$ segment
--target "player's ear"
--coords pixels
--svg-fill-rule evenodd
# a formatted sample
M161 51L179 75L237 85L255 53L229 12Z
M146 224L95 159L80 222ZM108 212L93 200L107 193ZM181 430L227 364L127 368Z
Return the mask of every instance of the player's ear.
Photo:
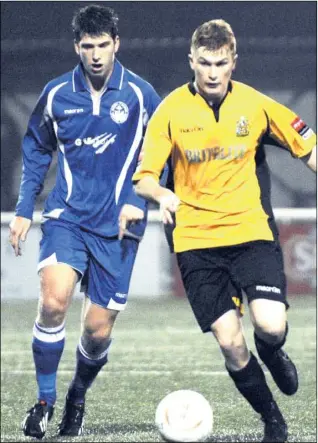
M74 47L75 51L79 56L79 45L74 39Z
M120 43L120 39L118 35L114 38L114 44L115 46L114 53L117 53L118 49L119 51Z
M233 70L232 68L233 72L236 68L237 61L238 57L237 53L233 58Z
M189 53L188 55L188 59L190 66L190 67L193 71L194 68L193 67L193 57L192 53Z

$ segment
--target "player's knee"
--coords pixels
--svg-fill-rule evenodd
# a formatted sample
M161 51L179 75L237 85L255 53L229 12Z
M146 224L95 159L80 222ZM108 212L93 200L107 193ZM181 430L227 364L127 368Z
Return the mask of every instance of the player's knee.
M284 339L286 331L286 322L274 323L267 322L265 323L255 325L255 331L256 335L265 341L265 342L273 344L273 345L279 343Z
M44 325L48 327L52 326L59 325L64 321L66 312L67 306L66 302L65 302L60 299L53 297L47 297L41 300L39 311L39 322Z
M245 348L245 343L243 338L240 333L238 333L234 335L227 335L219 336L217 339L220 347L223 352L227 354L238 354L244 350Z
M228 339L220 340L219 343L220 348L225 359L226 365L228 369L235 370L239 370L247 364L249 357L249 352L245 343L244 340L238 339L234 337Z
M214 334L223 353L228 355L233 354L239 354L245 347L245 341L242 330L239 328L233 327L232 329L216 328L212 326L212 331Z
M102 309L95 305L91 305L85 316L84 323L84 333L93 339L100 340L110 337L113 326L119 311Z
M89 340L100 342L109 339L110 336L112 331L113 323L108 323L90 322L89 324L85 323L83 335Z
M98 355L108 349L112 340L110 336L110 331L101 330L93 331L89 329L84 329L81 339L82 344L85 350L88 354L93 356Z

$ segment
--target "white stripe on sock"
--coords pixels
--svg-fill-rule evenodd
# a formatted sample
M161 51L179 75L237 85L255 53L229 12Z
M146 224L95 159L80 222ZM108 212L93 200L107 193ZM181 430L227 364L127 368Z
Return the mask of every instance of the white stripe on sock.
M112 342L112 339L110 342L107 347L102 353L95 357L92 357L92 355L87 353L84 348L81 341L81 337L78 344L79 350L83 356L90 360L99 360L103 358L108 354L110 346Z
M65 337L65 330L64 323L58 327L56 328L49 328L39 327L36 322L33 328L33 336L39 340L44 342L51 343L58 342L64 339Z
M48 327L40 326L37 321L35 321L35 325L37 329L41 332L52 333L56 333L61 331L65 326L65 319L62 324L56 327Z

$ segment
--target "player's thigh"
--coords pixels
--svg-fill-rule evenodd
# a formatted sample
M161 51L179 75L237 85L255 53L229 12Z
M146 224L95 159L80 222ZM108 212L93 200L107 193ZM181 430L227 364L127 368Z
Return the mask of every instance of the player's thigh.
M281 303L270 305L275 306L283 304L286 309L289 306L286 298L286 278L285 276L282 252L280 247L276 242L266 241L254 241L232 250L231 276L236 285L243 289L246 293L249 304L254 300L263 299Z
M219 255L217 251L210 249L201 249L199 250L193 250L177 253L177 259L184 287L193 312L200 327L203 332L211 331L211 325L225 313L231 310L237 311L237 307L234 300L241 300L241 294L233 284L230 277L226 264L222 263L222 259Z
M90 250L90 258L88 268L82 280L82 289L93 304L98 305L109 310L120 311L124 310L126 306L131 277L139 243L133 239L125 238L120 241L117 239L104 239L89 235L87 239L87 244Z
M83 275L87 267L88 261L88 252L80 229L76 225L61 221L55 220L48 220L42 224L41 228L42 232L42 238L40 242L40 250L38 268L38 272L48 266L59 264L64 264L70 266L79 276Z
M63 301L67 303L72 295L76 284L79 278L86 270L88 258L86 249L79 230L75 227L63 222L49 220L42 224L42 238L40 244L40 250L38 268L41 284L41 297L44 302L50 299L54 299L63 303Z
M55 310L64 311L68 307L78 279L78 274L68 265L60 263L55 265L48 265L41 269L39 273L40 277L40 302L39 307L47 308Z

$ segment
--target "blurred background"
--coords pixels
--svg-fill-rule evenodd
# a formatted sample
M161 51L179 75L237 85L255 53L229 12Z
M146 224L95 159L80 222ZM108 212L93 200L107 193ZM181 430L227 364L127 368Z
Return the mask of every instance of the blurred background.
M105 4L114 8L119 15L119 26L121 45L118 58L128 68L148 80L162 96L192 78L187 59L190 38L195 28L203 22L215 18L223 18L231 24L237 38L239 59L234 78L256 88L294 110L316 131L317 33L317 3L313 1L291 2L224 1L154 2L135 1L119 2L1 1L1 211L13 211L17 200L21 173L21 142L32 109L44 85L53 78L72 69L78 60L74 51L70 24L75 10L90 3ZM267 155L272 175L272 202L274 208L316 208L316 176L300 161L295 160L286 152L277 148L267 147ZM282 228L281 237L288 245L287 264L290 268L289 274L299 279L307 292L315 285L316 229L305 216L290 228L290 221ZM161 268L166 265L169 272L173 264L166 258L167 250L164 238L160 230L159 240L156 232L162 227L150 225L142 248L147 249L147 239L152 229L151 243L159 243L158 250L164 250L157 257L159 273L167 284L157 283L161 293L171 287L171 280ZM53 160L46 182L44 190L37 202L37 210L41 210L45 198L54 185L56 164ZM147 292L147 288L140 290L134 277L132 284L132 292ZM154 269L154 279L158 280L158 268ZM37 253L37 238L36 243L34 261ZM145 265L149 266L145 253ZM11 252L5 258L10 260Z

